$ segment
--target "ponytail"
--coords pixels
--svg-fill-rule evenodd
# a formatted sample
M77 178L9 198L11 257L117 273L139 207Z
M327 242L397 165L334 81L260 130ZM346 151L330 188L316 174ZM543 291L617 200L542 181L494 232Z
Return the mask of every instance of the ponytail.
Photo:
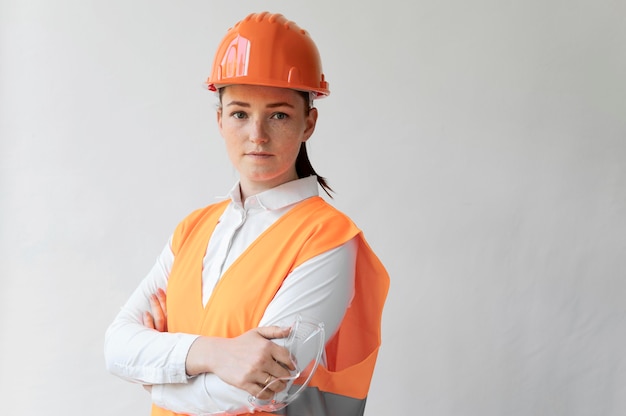
M317 176L317 183L321 186L328 196L332 198L332 196L330 192L334 192L327 182L326 178L323 177L317 174L311 164L310 160L309 160L305 142L302 142L296 161L295 165L297 174L299 178L307 177L313 175Z
M321 176L316 173L309 159L306 147L306 143L302 141L295 165L297 174L299 178L309 177L307 176L316 175L318 183L330 198L333 198L330 192L334 192L327 182L326 178ZM305 102L306 116L308 114L313 105L314 94L306 91L298 91L303 98Z

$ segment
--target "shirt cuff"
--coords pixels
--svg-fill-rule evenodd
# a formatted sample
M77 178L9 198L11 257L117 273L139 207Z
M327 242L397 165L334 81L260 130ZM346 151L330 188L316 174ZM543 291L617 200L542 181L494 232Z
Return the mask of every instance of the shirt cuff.
M189 350L191 346L199 336L190 334L176 333L177 341L170 351L166 361L169 363L166 368L155 368L151 369L154 373L150 375L146 375L145 379L154 380L154 385L162 384L181 383L187 383L191 377L186 374L186 361ZM144 369L146 372L148 369Z
M169 383L186 383L193 376L189 376L186 372L186 360L191 346L199 337L199 335L185 334L181 333L179 341L172 351L172 362L177 364L171 375L172 379Z

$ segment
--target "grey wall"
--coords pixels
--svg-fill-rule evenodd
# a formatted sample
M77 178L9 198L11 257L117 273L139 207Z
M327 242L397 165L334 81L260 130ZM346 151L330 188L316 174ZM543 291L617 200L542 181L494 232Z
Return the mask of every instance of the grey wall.
M104 330L137 283L146 274L177 222L186 214L228 191L235 179L215 125L214 98L200 86L208 74L216 46L228 27L251 11L277 10L310 31L319 46L333 94L319 103L320 119L310 152L315 165L338 192L334 202L360 225L393 277L385 314L383 343L366 414L477 415L626 415L626 80L626 3L622 1L389 1L372 4L355 1L250 1L227 2L146 0L94 2L74 0L0 1L0 392L3 415L148 415L149 397L141 388L117 379L105 372L102 353Z

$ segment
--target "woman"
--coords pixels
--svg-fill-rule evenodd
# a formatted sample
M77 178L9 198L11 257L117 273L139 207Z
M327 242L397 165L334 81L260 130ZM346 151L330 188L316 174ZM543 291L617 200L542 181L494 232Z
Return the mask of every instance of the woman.
M281 414L342 415L362 415L380 343L381 316L389 282L386 271L351 220L318 197L318 184L328 193L330 189L324 179L316 174L306 154L306 142L314 132L318 114L312 100L329 95L317 48L307 33L279 14L251 14L228 31L217 52L207 87L220 95L217 122L230 159L240 177L225 201L197 210L179 224L148 276L144 279L106 332L105 353L108 369L116 375L147 386L153 397L153 415L192 414L246 414L257 410L251 397L268 400L289 387L283 379L292 375L297 363L311 362L311 353L298 352L294 358L284 344L297 317L323 325L326 335L325 358L302 393L283 410Z

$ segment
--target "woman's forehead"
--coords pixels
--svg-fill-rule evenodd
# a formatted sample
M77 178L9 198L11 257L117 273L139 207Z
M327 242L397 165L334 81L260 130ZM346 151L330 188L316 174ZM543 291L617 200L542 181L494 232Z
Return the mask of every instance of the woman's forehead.
M220 102L225 105L232 101L252 103L256 102L265 104L278 102L287 103L294 107L298 107L302 105L308 107L308 93L285 88L240 84L224 86L220 91Z
M269 97L294 98L300 95L300 93L294 90L285 88L253 85L238 84L234 85L225 86L223 94L234 95L240 95L263 98L264 97Z

